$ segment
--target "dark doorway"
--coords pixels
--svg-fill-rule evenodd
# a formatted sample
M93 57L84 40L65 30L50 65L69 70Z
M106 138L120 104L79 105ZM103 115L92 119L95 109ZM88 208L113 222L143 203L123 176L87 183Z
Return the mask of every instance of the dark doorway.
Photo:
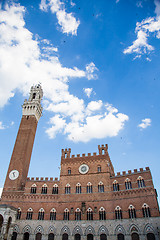
M25 232L23 236L23 240L29 240L29 233L27 232Z
M131 238L133 240L139 240L139 235L136 233L132 233Z
M4 216L0 215L0 232L1 234L1 230L3 222L3 217Z
M93 240L93 234L88 234L87 236L87 240Z
M36 236L36 240L41 240L42 238L42 234L41 233L37 233Z
M107 240L107 238L106 234L101 234L100 236L100 240Z
M74 240L81 240L81 235L77 233L78 234L75 234Z
M118 234L117 237L118 240L124 240L124 235L122 234Z
M54 234L52 233L51 232L48 236L48 240L54 240Z
M62 236L62 240L68 240L68 234L66 233L65 232Z
M147 236L147 240L155 240L155 235L152 233L148 233Z
M13 232L11 240L16 240L17 236L17 232Z

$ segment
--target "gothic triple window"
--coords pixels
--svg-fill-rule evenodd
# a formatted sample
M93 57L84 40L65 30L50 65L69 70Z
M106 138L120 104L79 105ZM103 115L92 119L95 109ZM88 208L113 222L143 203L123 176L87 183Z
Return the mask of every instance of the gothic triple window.
M91 208L88 208L87 211L87 220L93 220L93 212Z
M87 193L92 193L92 185L89 181L87 184Z
M33 209L31 208L29 208L27 212L26 219L27 220L32 220L33 213Z
M79 194L81 193L81 185L82 184L78 183L76 185L76 193Z
M136 213L135 209L133 205L130 205L128 209L129 217L130 218L136 218Z
M81 220L81 211L78 207L75 212L75 220Z
M70 194L71 193L71 189L70 184L66 184L65 190L65 194Z
M144 217L151 217L151 215L149 207L145 202L142 207L143 218Z
M45 183L42 187L41 194L47 194L47 185Z
M120 207L118 205L115 209L115 219L122 219L122 211Z
M18 220L20 220L21 216L21 208L18 208L16 218Z
M37 187L36 184L34 184L31 186L31 190L30 193L32 194L36 194Z
M58 185L56 184L53 185L52 194L58 194Z
M54 207L50 212L50 220L56 220L56 211Z
M67 207L64 211L64 215L63 220L69 220L69 209Z
M44 210L45 209L41 208L38 213L38 220L44 220Z
M102 206L99 210L99 220L106 220L106 212L104 208Z
M119 191L119 185L117 181L118 180L114 180L113 185L113 191Z
M137 178L138 188L142 188L145 187L145 183L143 178L140 176Z
M104 192L104 184L101 182L99 182L98 187L98 192Z
M132 186L131 181L128 177L125 181L125 186L126 190L132 189Z

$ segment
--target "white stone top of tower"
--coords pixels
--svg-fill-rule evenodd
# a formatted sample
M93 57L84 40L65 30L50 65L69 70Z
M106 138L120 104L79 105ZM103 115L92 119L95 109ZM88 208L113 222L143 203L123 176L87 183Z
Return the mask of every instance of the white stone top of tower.
M41 101L43 96L43 92L42 88L40 84L34 86L32 86L30 91L30 95L28 100L26 99L24 100L24 104L22 106L23 110L22 111L22 115L27 116L31 116L31 115L36 117L37 121L39 121L39 120L42 115L42 111L43 109L41 105Z

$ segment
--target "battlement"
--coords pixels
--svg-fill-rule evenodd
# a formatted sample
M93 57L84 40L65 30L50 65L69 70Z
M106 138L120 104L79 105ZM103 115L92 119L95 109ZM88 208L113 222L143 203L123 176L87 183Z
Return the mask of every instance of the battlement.
M57 177L56 176L53 180L53 177L47 178L49 177L27 177L27 181L53 181L51 182L55 181L53 182L57 181L58 182L59 181Z
M114 177L125 176L132 174L140 173L150 171L149 167L145 167L145 169L141 168L138 169L140 170L134 169L133 171L129 170L128 171L128 172L124 171L123 170L121 174L121 172L117 172L117 175L114 175Z

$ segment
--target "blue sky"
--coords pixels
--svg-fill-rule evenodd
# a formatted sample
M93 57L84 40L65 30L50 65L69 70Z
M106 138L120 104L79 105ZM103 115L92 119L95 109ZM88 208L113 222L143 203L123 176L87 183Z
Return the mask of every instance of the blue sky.
M93 152L97 151L98 144L108 144L110 156L116 172L149 166L152 173L155 187L160 194L159 183L160 179L159 172L160 140L159 134L160 104L159 98L160 82L160 2L156 0L111 0L92 1L82 0L47 0L41 0L29 1L5 1L1 2L0 19L0 137L1 141L0 148L0 187L2 189L22 114L21 106L25 98L28 98L30 87L41 82L44 93L42 104L43 108L43 115L39 122L28 176L35 177L59 177L59 171L61 152L62 148L72 148L72 154Z

